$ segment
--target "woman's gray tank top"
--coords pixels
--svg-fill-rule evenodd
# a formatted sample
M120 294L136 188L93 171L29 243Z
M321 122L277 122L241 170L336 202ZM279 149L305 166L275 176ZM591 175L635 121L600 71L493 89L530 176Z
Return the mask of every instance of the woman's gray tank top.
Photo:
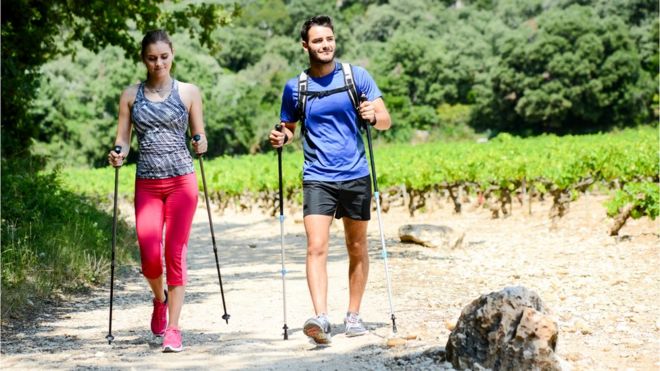
M136 178L157 179L168 178L188 174L194 171L192 158L186 144L186 132L188 128L188 121L189 117L187 109L178 92L178 81L173 80L170 95L162 102L149 101L144 94L144 82L139 85L135 101L131 110L131 117L138 136L139 154Z

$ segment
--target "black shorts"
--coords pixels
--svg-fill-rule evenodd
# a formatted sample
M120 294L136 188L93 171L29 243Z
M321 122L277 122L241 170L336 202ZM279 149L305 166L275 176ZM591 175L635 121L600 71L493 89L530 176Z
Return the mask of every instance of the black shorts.
M361 178L345 181L303 181L303 215L322 215L333 216L338 219L345 217L345 216L355 220L370 220L371 198L371 180L369 175Z

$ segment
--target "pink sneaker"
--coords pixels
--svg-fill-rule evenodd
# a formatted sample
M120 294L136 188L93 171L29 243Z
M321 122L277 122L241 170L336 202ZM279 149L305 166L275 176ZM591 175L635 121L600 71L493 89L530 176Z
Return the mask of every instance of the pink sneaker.
M163 343L163 352L179 352L183 350L182 341L181 331L177 328L172 327L168 327L165 332Z
M153 300L153 309L151 321L151 330L155 336L164 336L167 324L167 311L168 307L167 300L167 291L165 291L165 301L163 302L158 301L155 297Z

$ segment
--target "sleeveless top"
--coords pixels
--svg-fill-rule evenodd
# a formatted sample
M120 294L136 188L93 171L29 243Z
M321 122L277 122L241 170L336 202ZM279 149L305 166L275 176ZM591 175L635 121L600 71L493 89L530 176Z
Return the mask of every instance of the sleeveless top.
M178 92L178 82L173 79L170 94L164 101L158 102L147 99L144 93L144 82L140 83L131 111L131 118L138 136L139 155L137 165L137 178L152 179L161 179L194 173L193 161L186 144L186 133L188 129L188 111Z

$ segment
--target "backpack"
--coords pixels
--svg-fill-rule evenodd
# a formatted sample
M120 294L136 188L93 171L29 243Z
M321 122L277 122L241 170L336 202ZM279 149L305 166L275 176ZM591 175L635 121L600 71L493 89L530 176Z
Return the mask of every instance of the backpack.
M308 97L323 97L342 92L347 91L354 107L357 112L359 105L358 92L353 78L352 67L349 63L341 63L344 80L344 86L342 87L325 91L317 91L311 92L307 90L308 84L307 80L308 76L305 71L301 72L298 79L298 105L299 117L301 125L301 135L306 136L305 119L306 105Z

